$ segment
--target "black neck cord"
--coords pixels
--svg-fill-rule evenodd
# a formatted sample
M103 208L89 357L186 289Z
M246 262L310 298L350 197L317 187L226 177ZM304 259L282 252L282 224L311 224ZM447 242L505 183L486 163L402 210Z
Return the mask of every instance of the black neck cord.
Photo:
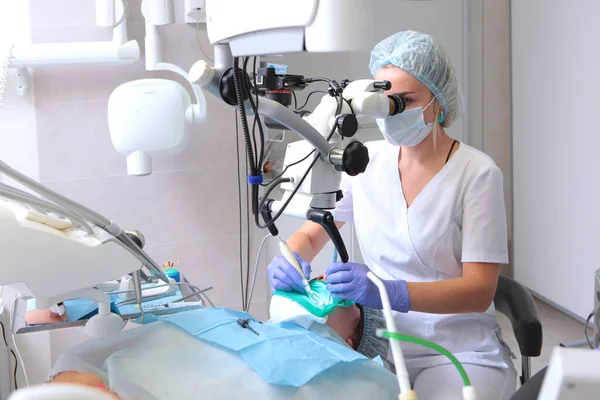
M454 141L449 151L446 159L445 164L448 163L449 160L451 156L453 150L456 144L460 142L458 140L454 140Z

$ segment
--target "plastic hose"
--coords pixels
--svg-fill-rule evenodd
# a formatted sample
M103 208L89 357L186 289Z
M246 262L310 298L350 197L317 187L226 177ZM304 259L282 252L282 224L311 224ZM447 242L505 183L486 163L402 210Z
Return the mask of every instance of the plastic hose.
M445 356L455 365L459 372L462 378L463 382L465 386L471 386L470 380L466 372L461 364L452 353L451 354L448 350L437 344L423 339L411 336L387 331L383 330L377 330L377 336L388 339L392 339L418 344L430 348L440 353Z

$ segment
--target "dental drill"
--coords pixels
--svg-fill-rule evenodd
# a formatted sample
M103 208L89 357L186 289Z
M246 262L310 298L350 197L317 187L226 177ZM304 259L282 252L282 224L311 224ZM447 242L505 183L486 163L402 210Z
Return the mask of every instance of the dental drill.
M278 236L276 236L279 242L279 247L280 251L283 256L294 268L299 273L302 278L302 283L303 287L306 292L307 296L319 306L322 306L323 304L316 294L312 289L299 263L292 252L287 243Z
M306 277L299 263L292 252L287 243L278 236L276 237L279 241L279 247L280 251L283 256L294 268L299 273L302 278L302 284L307 294L311 294L312 290Z

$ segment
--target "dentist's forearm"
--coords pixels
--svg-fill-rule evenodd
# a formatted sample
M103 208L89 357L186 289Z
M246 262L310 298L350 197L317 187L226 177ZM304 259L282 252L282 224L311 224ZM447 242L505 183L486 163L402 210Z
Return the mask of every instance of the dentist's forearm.
M318 224L308 221L287 240L288 245L292 251L296 252L305 260L310 263L329 241L329 237L325 230ZM335 222L339 229L345 224L337 222Z
M471 271L460 278L434 282L411 282L407 283L410 299L411 311L416 311L437 314L472 313L478 313L485 312L491 304L495 294L499 272L499 266L495 264L471 264Z

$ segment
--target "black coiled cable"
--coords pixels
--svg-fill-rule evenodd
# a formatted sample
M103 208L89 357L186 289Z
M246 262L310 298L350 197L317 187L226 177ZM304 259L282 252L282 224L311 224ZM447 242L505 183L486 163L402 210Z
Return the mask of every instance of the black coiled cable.
M249 127L243 99L242 90L238 66L239 58L235 56L233 63L233 72L234 84L242 125L242 129L243 129L247 155L250 169L250 173L253 177L257 175L257 168L255 162L255 158L253 153Z

